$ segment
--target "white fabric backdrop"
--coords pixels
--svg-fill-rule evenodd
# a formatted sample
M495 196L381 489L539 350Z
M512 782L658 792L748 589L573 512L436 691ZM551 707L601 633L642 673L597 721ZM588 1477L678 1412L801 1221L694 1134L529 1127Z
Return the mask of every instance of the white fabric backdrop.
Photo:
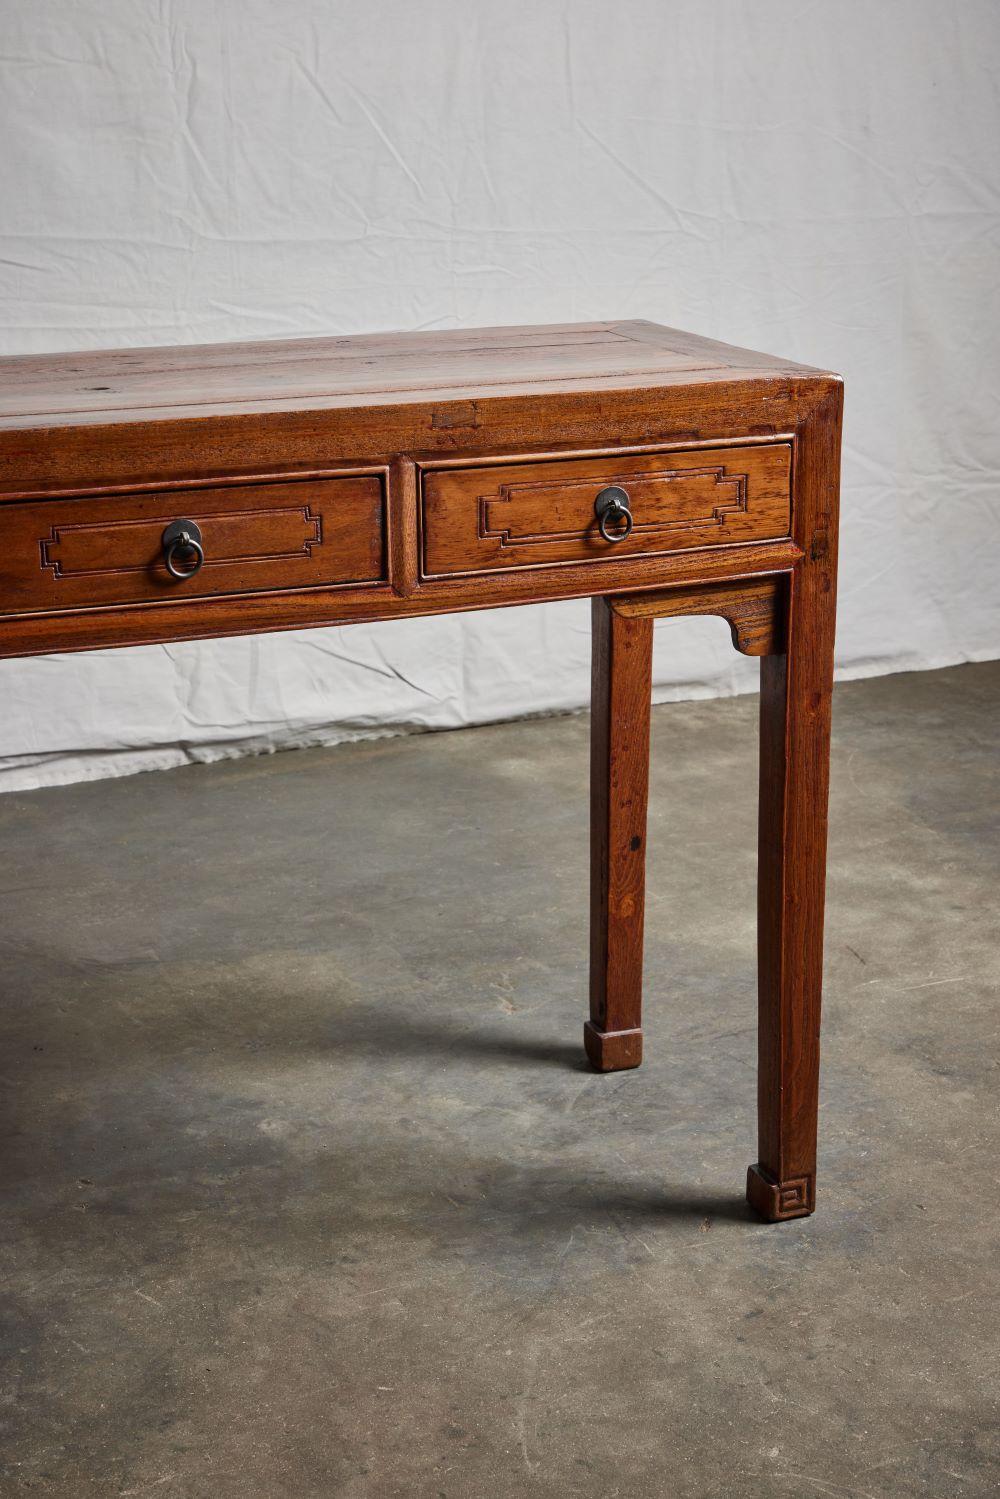
M740 0L488 0L0 0L0 353L410 328L641 316L843 371L848 381L839 649L842 676L1000 656L1000 425L997 408L1000 337L1000 7L995 2ZM11 789L407 726L448 726L583 704L588 689L588 606L576 602L473 616L0 664L0 787ZM722 621L658 626L657 698L749 690L756 668L731 652Z

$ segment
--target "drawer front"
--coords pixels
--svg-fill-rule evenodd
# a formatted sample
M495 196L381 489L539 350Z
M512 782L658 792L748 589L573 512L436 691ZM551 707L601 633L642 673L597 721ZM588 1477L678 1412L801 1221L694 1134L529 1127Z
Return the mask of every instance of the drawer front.
M372 582L384 578L384 489L381 474L203 488L176 488L154 492L12 502L0 505L0 615L198 598L229 594ZM162 537L167 526L180 519L196 523L205 557L199 571L177 578L167 570ZM173 564L181 573L195 558L186 548Z
M522 462L423 470L421 511L423 572L426 577L518 567L601 560L784 537L790 533L791 449L789 442L740 447ZM594 503L603 488L622 488L628 496L634 527L627 539L611 542L602 535ZM610 523L605 527L613 536L619 528Z

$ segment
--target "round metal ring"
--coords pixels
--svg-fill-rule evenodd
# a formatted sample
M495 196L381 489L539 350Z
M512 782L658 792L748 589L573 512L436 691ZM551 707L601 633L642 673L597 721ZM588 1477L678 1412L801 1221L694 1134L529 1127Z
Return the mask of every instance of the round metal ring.
M598 510L599 528L604 539L611 544L619 543L627 539L632 533L634 520L630 507L616 498L610 498ZM609 522L620 524L622 528L613 532L608 530Z
M194 576L201 568L205 559L204 550L200 542L190 532L184 531L170 541L164 552L164 563L167 571L174 579L181 580ZM195 565L179 569L175 564L175 558L181 553L195 553Z

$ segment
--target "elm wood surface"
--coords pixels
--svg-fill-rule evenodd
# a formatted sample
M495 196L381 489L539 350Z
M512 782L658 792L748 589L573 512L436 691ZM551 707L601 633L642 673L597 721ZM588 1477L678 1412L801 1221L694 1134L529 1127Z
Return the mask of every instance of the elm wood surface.
M657 614L715 612L729 619L737 648L763 656L760 863L760 1147L747 1192L765 1218L795 1217L814 1208L823 893L841 398L837 376L638 321L42 356L0 362L0 656L336 624L573 597L594 598L594 667L592 1011L586 1049L598 1068L636 1066L639 1055L651 624ZM169 581L157 543L161 522L188 519L202 525L207 559L198 575ZM634 489L637 537L618 545L596 537L592 509L597 490L613 481Z
M385 575L383 551L383 484L381 476L371 475L248 486L180 487L130 494L11 503L3 506L3 548L0 554L0 596L5 613L43 613L68 608L162 600L183 594L184 599L252 591L380 581ZM165 566L161 538L167 523L180 517L196 522L203 534L205 565L189 578L173 579Z
M22 356L0 361L0 423L12 428L61 426L149 416L302 410L465 399L475 402L495 392L519 395L535 390L565 394L573 389L606 390L665 387L690 381L694 373L704 380L727 379L733 374L818 374L806 367L639 320L417 333L401 333ZM451 425L462 425L467 412L452 410Z
M838 413L802 427L798 454L797 527L804 543L802 561L789 577L785 651L762 660L760 720L760 781L758 859L758 1129L760 1161L748 1172L748 1201L765 1217L774 1220L806 1214L814 1210L829 766L833 669L840 423Z
M584 1032L586 1055L598 1071L611 1071L638 1066L642 1058L641 1002L642 984L646 831L648 791L653 618L620 614L610 599L594 597L592 605L590 1011Z
M691 588L675 588L668 593L635 594L614 600L617 614L632 617L675 617L687 615L719 615L729 622L734 648L743 654L757 657L773 654L783 649L785 613L784 602L784 579L779 576L768 576L743 582L704 584Z
M604 487L624 487L629 495L634 522L631 534L615 544L618 555L636 556L705 546L787 537L790 519L791 445L778 443L744 447L496 465L429 469L422 475L422 563L425 576L594 559L607 555L608 543L599 529L594 500Z
M584 1028L585 1049L593 1065L602 1072L638 1066L642 1058L641 1005L653 626L656 617L717 613L729 621L735 648L745 654L763 657L783 649L787 594L784 578L767 577L733 584L714 584L621 598L593 598L592 609L590 1017Z

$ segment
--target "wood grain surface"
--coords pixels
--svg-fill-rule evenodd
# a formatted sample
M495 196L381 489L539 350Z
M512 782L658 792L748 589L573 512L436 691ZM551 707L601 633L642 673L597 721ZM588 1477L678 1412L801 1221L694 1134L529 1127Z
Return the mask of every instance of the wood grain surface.
M762 578L733 583L706 584L651 594L639 594L615 600L614 607L617 613L627 616L657 618L690 615L718 615L726 619L730 626L734 648L746 655L765 656L783 649L787 605L786 578L776 573Z
M381 475L343 477L257 485L174 488L133 493L11 503L0 508L3 544L0 550L0 598L5 612L13 614L159 601L175 604L217 595L292 588L379 582L384 576L384 481ZM199 571L182 579L171 576L165 564L162 537L166 525L181 518L196 522L202 534L205 560Z
M789 535L791 458L790 443L711 449L700 448L629 455L620 454L483 466L430 468L422 474L422 574L430 576L630 556L783 537ZM595 508L596 497L607 487L621 488L629 497L634 529L626 539L609 542L601 532Z
M176 417L189 412L218 413L319 408L438 399L477 398L485 392L523 394L540 387L555 392L582 385L596 389L672 384L698 373L712 379L736 370L806 372L805 367L638 320L579 324L365 335L7 357L0 361L0 426L64 425L159 413Z
M751 1204L769 1220L814 1210L827 798L842 390L836 376L642 321L51 355L0 360L0 655L11 656L290 629L592 596L593 698L591 792L591 1017L584 1038L592 1065L605 1071L637 1066L642 1056L641 985L652 624L658 615L716 613L729 620L736 649L762 657L759 865L759 1149L746 1186ZM172 581L163 567L162 530L178 518L201 526L207 560L197 575ZM594 534L595 493L612 483L629 490L636 530L626 543L610 543Z
M591 799L590 1020L585 1027L585 1047L592 1064L602 1072L638 1066L642 1057L641 1009L652 656L652 617L620 614L606 598L595 598L592 602Z

